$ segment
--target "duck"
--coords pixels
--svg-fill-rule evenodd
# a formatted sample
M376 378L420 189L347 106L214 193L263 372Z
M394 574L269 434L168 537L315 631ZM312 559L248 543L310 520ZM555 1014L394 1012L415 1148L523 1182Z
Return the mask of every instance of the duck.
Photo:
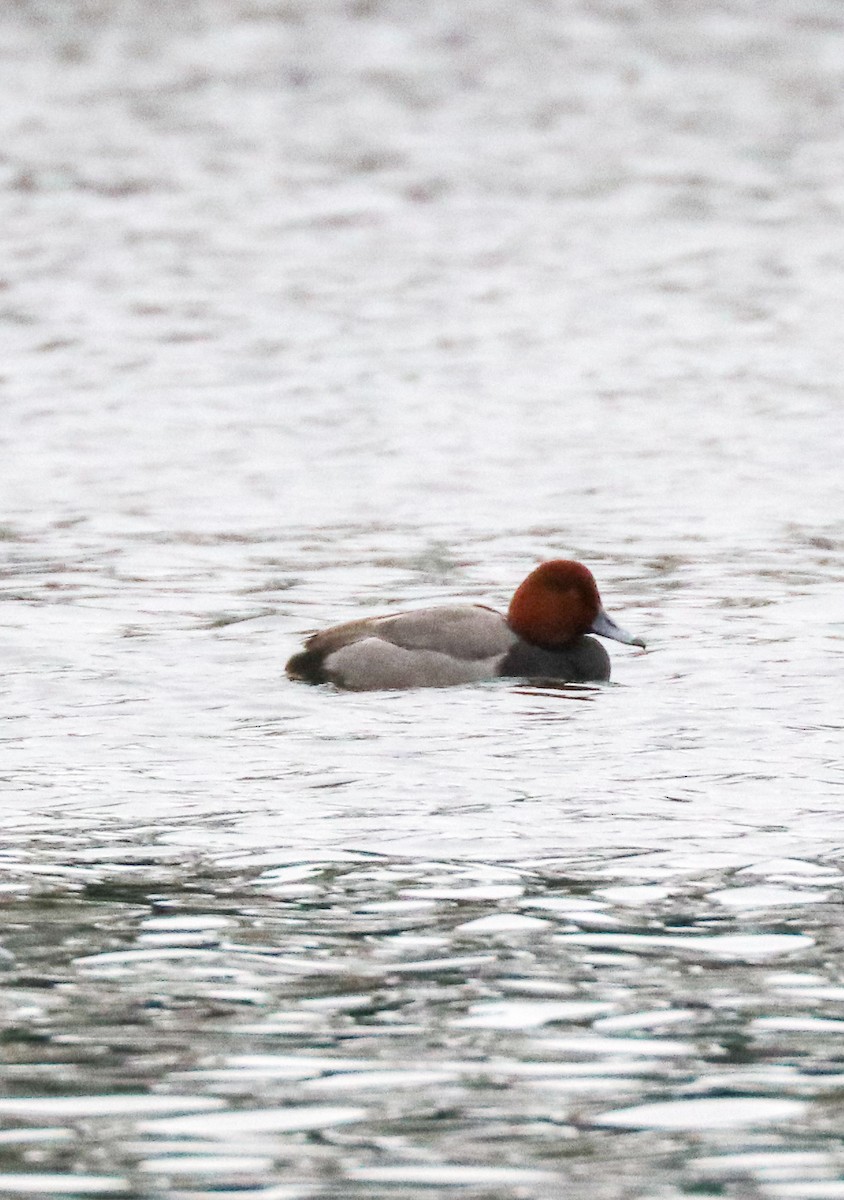
M440 606L356 619L309 635L302 650L290 658L285 669L289 679L314 684L330 684L349 691L393 690L461 685L500 678L543 679L559 682L604 682L610 680L611 664L607 651L590 633L644 649L645 642L619 626L604 609L593 573L581 562L559 559L542 562L516 589L506 614L480 604Z

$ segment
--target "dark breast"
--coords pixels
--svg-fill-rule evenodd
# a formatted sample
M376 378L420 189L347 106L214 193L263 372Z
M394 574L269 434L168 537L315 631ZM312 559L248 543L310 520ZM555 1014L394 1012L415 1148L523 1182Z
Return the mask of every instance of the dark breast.
M558 679L572 682L607 681L610 677L610 658L603 646L596 639L585 636L566 649L559 651L546 650L519 639L508 652L500 667L501 676Z

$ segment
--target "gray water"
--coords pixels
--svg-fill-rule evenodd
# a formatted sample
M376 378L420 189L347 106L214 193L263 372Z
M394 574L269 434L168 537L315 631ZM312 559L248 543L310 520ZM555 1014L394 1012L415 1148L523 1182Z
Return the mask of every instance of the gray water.
M0 970L0 1195L48 1197L442 1200L668 1200L681 1196L798 1200L844 1197L844 991L842 778L844 510L841 298L844 294L844 16L838 1L468 0L216 0L31 3L0 11L0 318L3 340L0 440L0 784L2 795ZM561 555L587 561L615 618L649 641L646 653L614 645L611 686L554 690L509 681L443 691L350 695L288 683L281 668L307 630L359 615L467 598L501 606L536 562Z

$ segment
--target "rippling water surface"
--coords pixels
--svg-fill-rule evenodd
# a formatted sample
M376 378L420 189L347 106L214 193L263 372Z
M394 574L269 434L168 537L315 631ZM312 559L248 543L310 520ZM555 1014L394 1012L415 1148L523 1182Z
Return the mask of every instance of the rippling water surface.
M844 1196L844 848L841 757L844 665L841 302L844 291L844 22L838 2L554 3L256 0L42 5L31 0L0 14L3 389L0 539L0 864L0 1194L280 1200L469 1196L493 1200L667 1200L681 1196L808 1200ZM287 683L281 667L307 630L358 615L467 597L501 606L538 560L580 557L596 572L608 610L649 643L646 653L613 644L614 684L558 691L508 681L445 691L346 695Z

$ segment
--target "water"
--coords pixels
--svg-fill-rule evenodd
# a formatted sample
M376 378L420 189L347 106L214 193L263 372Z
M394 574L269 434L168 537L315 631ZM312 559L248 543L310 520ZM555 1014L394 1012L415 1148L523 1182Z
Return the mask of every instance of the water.
M0 15L3 391L0 571L2 853L0 1195L326 1199L482 1196L486 1200L666 1200L687 1195L796 1200L844 1196L841 768L844 539L841 406L842 18L838 4L527 3L405 4L242 0L166 4L19 4ZM610 613L649 642L647 653L613 645L614 684L562 692L510 683L420 693L347 695L287 683L281 667L307 630L357 615L468 597L501 606L537 561L564 554L591 565Z

